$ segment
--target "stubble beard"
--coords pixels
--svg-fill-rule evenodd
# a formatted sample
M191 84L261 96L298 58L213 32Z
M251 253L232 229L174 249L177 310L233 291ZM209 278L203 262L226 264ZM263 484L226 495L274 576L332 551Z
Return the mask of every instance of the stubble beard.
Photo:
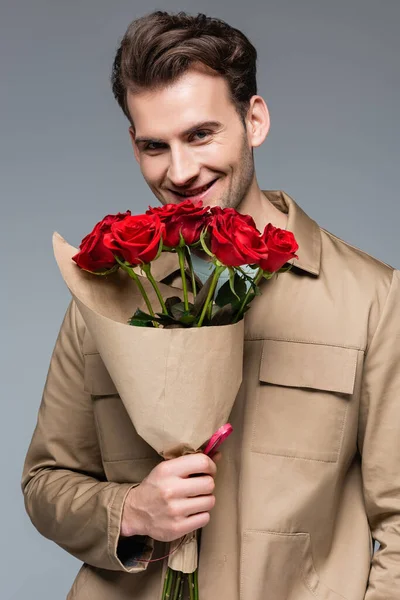
M239 163L241 167L237 173L235 179L231 180L230 189L226 191L214 206L219 206L222 208L237 208L246 196L253 182L255 170L253 154L252 150L248 147L246 135L244 135ZM200 248L193 248L192 252L207 262L213 260Z
M235 176L231 179L229 189L225 191L213 206L219 206L222 208L237 208L242 202L246 196L253 182L255 171L253 151L248 145L246 134L243 132L241 149L238 161L240 167ZM162 205L172 201L165 198L159 193L157 189L152 186L149 181L146 180L150 188Z
M228 207L237 209L246 196L253 182L255 173L254 160L252 149L249 148L246 135L244 133L242 140L242 146L239 160L240 168L231 180L229 189L226 191L218 201L217 205L224 209Z

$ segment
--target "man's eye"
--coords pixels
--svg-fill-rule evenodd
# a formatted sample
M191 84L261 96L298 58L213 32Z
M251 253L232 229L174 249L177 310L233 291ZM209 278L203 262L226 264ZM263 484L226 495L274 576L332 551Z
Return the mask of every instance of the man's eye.
M155 142L149 142L144 146L144 150L147 151L147 150L152 151L161 149L163 147L162 144Z
M198 139L203 140L208 136L210 135L210 131L204 130L200 130L196 132L195 131L194 136L198 136Z

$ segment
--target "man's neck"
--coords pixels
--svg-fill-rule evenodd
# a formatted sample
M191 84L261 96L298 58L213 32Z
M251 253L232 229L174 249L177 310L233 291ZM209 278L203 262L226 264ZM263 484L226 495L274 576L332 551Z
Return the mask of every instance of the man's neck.
M267 224L270 223L276 227L283 229L286 229L288 216L275 207L267 198L260 189L255 178L254 179L253 184L243 200L237 208L238 212L242 214L248 214L252 216L258 229L262 232Z

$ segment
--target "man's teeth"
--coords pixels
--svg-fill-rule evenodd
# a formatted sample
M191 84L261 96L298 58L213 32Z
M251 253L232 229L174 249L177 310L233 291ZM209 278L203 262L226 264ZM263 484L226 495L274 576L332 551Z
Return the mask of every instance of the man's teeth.
M202 193L207 190L210 186L212 184L208 184L197 190L194 192L175 192L177 193L181 196L188 197L192 196L196 196Z

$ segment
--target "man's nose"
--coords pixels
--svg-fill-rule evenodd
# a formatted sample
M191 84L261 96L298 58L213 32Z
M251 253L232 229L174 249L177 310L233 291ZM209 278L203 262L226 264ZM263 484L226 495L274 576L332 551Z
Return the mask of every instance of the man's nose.
M169 179L174 186L183 186L189 183L198 176L200 169L199 165L192 155L189 149L184 149L180 148L178 149L174 149L170 154L171 159L167 175Z

